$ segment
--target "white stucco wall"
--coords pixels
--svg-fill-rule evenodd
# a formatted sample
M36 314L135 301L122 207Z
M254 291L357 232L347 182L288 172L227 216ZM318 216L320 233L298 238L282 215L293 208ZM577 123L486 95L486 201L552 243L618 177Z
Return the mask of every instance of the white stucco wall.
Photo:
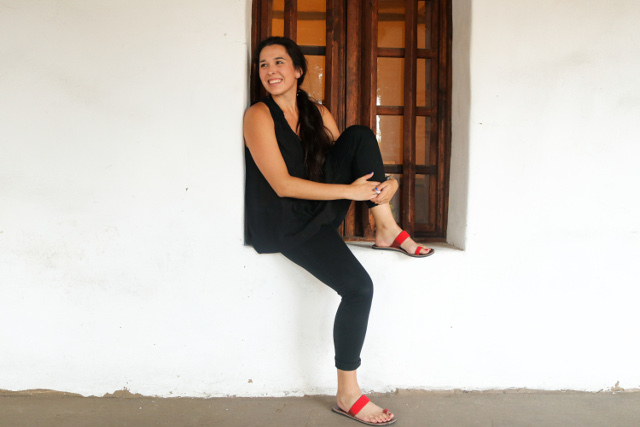
M333 392L335 375L330 331L338 297L279 255L259 255L243 245L243 184L242 111L246 108L250 1L0 1L0 389L44 388L99 395L125 387L136 393L166 396L272 395ZM450 389L527 388L591 390L640 387L637 302L640 202L637 194L640 91L638 55L640 6L636 1L477 1L454 1L454 118L449 239L464 250L441 246L435 256L420 261L355 245L353 250L374 278L376 293L360 376L364 389L380 391L398 388Z

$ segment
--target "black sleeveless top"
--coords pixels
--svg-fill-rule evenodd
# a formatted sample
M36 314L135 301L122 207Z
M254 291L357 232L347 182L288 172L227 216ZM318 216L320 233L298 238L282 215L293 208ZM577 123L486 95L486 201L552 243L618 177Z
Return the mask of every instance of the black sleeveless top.
M315 201L283 197L279 197L259 170L253 159L249 150L245 147L246 178L245 197L245 231L246 243L251 244L258 253L271 253L280 252L300 244L318 232L321 226L332 222L331 203L323 201ZM270 96L259 101L267 105L273 119L277 142L290 175L298 178L307 179L306 169L304 165L304 149L297 135L290 127L281 109Z

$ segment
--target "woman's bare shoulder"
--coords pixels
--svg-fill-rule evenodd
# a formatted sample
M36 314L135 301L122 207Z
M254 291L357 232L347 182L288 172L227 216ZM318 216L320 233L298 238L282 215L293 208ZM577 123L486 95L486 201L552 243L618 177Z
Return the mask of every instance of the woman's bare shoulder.
M324 121L330 120L331 122L335 121L330 111L327 107L322 104L315 102L315 104L318 109L319 110Z
M246 109L243 122L243 132L246 146L252 151L258 147L263 146L277 146L274 127L274 122L269 109L267 105L262 102L259 102Z
M315 105L323 116L328 113L330 114L329 109L325 106L319 102L314 102Z
M262 118L266 116L270 116L270 112L268 106L263 102L257 102L245 110L245 119L250 118Z
M328 108L322 104L316 103L316 105L320 112L325 126L330 132L332 137L334 141L340 136L340 132L332 115Z

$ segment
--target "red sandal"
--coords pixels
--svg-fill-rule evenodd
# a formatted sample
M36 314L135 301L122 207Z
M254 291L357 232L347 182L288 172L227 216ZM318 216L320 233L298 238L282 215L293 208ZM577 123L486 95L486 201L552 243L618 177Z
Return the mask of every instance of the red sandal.
M372 247L373 249L384 250L389 250L401 252L409 256L423 258L431 255L435 252L433 248L429 248L429 251L425 254L421 254L419 250L428 248L419 245L416 250L415 254L411 254L400 246L409 236L407 232L403 230L395 239L391 246L387 247L378 246L374 244Z
M383 426L390 425L396 422L397 418L395 417L388 421L380 423L368 422L355 417L370 400L367 396L363 395L351 406L348 412L341 409L337 404L332 407L333 411L341 415L348 417L357 421L364 424L374 426ZM384 408L383 413L387 414L389 411Z

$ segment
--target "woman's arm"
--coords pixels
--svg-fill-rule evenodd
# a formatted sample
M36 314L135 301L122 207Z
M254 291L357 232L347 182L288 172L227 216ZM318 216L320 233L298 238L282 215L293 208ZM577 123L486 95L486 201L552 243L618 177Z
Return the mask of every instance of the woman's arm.
M257 103L246 111L243 125L245 143L259 169L279 197L288 197L312 200L334 200L339 199L362 200L371 200L377 196L374 189L380 182L366 181L371 175L367 175L358 179L349 185L319 183L290 176L276 140L274 125L268 107L263 103ZM333 121L334 129L328 128L334 136L339 133ZM324 118L327 113L322 113Z

